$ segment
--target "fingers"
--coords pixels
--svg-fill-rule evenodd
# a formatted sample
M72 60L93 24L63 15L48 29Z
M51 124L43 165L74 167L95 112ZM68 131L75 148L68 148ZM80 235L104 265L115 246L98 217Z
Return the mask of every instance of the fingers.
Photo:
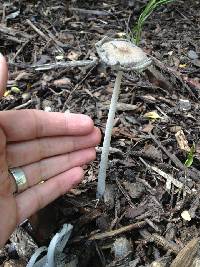
M28 186L29 187L30 187L42 181L44 181L53 177L61 173L76 167L86 164L95 159L96 155L95 149L93 148L88 148L90 149L85 149L66 154L61 155L42 160L29 165L23 166L22 168L27 178Z
M29 140L37 138L54 136L79 135L87 135L92 131L94 127L93 122L88 116L80 114L68 114L56 112L51 113L37 110L21 110L17 111L5 111L0 113L0 122L8 141L22 141Z
M83 171L81 167L77 167L70 170L60 174L51 179L44 183L35 186L16 196L16 201L18 210L18 214L17 223L20 223L40 209L44 207L54 200L60 196L64 194L80 182L83 176Z
M7 64L5 59L1 53L0 54L0 97L2 97L6 88L7 81L8 77L8 73Z
M15 143L8 144L7 149L7 159L9 167L17 167L39 161L42 159L62 154L64 154L82 149L96 146L100 141L101 135L99 129L95 127L91 133L85 136L70 136L52 137L48 137L27 141Z

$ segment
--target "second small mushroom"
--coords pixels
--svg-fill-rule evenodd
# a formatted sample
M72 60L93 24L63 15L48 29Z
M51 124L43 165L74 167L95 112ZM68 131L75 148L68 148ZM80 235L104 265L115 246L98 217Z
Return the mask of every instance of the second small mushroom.
M109 66L113 69L117 70L117 75L112 96L106 127L101 158L100 167L98 177L97 198L102 198L104 194L106 185L105 181L106 179L106 172L108 163L108 159L111 137L114 121L117 104L120 91L122 77L123 75L123 71L127 71L131 70L136 71L141 71L147 68L151 63L151 61L143 51L143 50L131 42L127 40L123 39L113 39L106 37L99 41L96 45L97 52L102 62Z

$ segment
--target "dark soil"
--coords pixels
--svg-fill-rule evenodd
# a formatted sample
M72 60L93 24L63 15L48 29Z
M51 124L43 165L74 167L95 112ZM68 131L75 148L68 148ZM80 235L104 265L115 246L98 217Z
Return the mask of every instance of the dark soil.
M69 258L78 257L78 266L189 266L198 259L198 242L200 222L200 146L199 141L200 123L200 0L183 1L177 0L158 9L150 16L144 27L140 46L154 59L153 69L139 75L132 72L124 74L119 102L124 104L117 110L115 126L113 131L107 181L108 185L105 202L97 202L96 197L97 176L101 149L98 148L97 160L87 167L83 183L32 218L22 226L33 238L38 246L46 245L63 223L71 223L75 228L66 249ZM83 113L91 116L104 133L110 99L115 78L115 73L109 69L105 69L100 63L92 64L82 67L62 67L38 71L37 67L47 63L70 62L74 60L91 60L96 56L95 43L105 36L117 38L130 33L146 2L142 0L128 1L54 1L16 1L0 2L0 51L8 57L10 73L7 91L0 103L0 110L31 108L54 111ZM13 252L11 239L4 250L0 251L0 265L5 266L25 266L28 256L17 255ZM178 252L193 239L194 245L189 244L188 255L193 255L190 263L186 263L185 258ZM185 164L189 150L195 143L195 152L192 165L186 169ZM121 257L117 257L113 243L120 247L124 241L129 248ZM171 265L177 254L179 258ZM184 213L189 214L189 218L184 218ZM157 113L160 118L154 118ZM20 239L19 245L24 242Z

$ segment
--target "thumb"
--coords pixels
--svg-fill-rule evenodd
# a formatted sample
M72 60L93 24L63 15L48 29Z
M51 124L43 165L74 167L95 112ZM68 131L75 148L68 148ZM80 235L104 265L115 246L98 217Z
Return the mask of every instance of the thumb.
M8 76L8 70L6 61L3 55L0 52L0 98L2 97L6 88Z

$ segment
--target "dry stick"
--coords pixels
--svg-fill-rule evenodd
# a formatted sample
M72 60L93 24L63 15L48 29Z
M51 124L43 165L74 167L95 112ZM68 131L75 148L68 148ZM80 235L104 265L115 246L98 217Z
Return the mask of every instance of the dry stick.
M95 10L91 10L76 8L71 7L70 6L69 11L73 11L79 13L91 15L102 16L110 16L111 14L111 13L104 11Z
M160 61L156 58L152 56L152 57L154 61L157 65L158 66L162 69L167 70L167 72L175 77L183 86L195 100L199 101L197 97L194 94L189 86L185 83L184 82L179 74L175 73L176 72L170 69L170 68L166 66Z
M188 175L195 181L199 181L200 177L200 173L199 172L195 172L191 170L188 169L187 168L186 167L174 154L172 154L163 146L162 145L155 137L155 136L150 133L149 135L153 140L165 153L173 162L178 168L185 172L186 169L187 169L187 172Z
M29 26L39 35L46 41L49 42L50 40L51 39L47 36L39 29L29 20L27 19L26 21Z
M44 64L35 64L31 65L20 63L9 62L9 65L19 67L17 68L26 69L33 69L37 71L40 71L49 70L61 68L66 69L78 67L92 67L92 69L88 72L90 73L96 65L98 61L99 60L95 59L93 60L86 60L74 61L60 62ZM81 81L73 90L72 92L74 92L77 88L78 85L79 87L81 83L87 78L88 74L81 80Z
M166 173L155 166L152 166L147 163L140 157L139 158L143 163L145 166L157 173L161 176L167 180L167 183L171 183L177 187L178 188L182 190L184 190L189 194L191 194L191 190L181 182L177 180L171 175Z
M11 28L6 27L1 25L0 28L0 33L15 37L16 37L16 40L17 38L19 43L19 41L22 42L25 40L21 41L19 40L19 36L23 37L26 41L26 39L31 39L35 36L16 30L15 30Z
M48 43L48 42L53 41L54 44L57 50L62 53L63 51L63 49L59 47L56 41L55 42L55 38L51 38L43 33L43 32L34 25L31 21L27 19L26 21L29 26L39 35Z
M153 241L167 250L171 250L173 253L178 254L178 253L180 250L180 249L177 245L170 242L163 237L157 234L152 234L151 237Z
M140 230L140 233L143 237L144 238L151 242L153 241L154 242L159 246L160 246L167 251L169 251L169 250L173 252L173 253L177 255L179 252L181 248L177 245L174 243L168 241L168 240L161 236L157 234L151 234L146 230Z
M7 34L6 39L10 41L21 45L21 44L25 42L25 41L13 36L8 35Z
M91 73L95 67L98 61L99 60L95 59L93 60L94 64L91 62L91 65L87 65L92 67L91 68L87 73L81 80L80 82L76 84L76 85L73 89L68 96L68 97L63 105L62 112L65 112L66 108L68 104L71 100L72 95L79 87L88 77Z
M22 109L27 107L31 104L35 103L35 101L31 99L27 101L27 102L17 106L12 109L17 110Z
M95 234L89 237L88 240L98 240L111 237L124 233L129 231L133 231L132 230L144 227L147 223L145 221L141 221L141 222L131 224L127 226L122 227L119 229L113 230L108 232Z
M60 47L66 46L64 47L70 47L70 45L68 44L64 44L56 39L56 38L51 31L47 29L44 25L42 25L40 26L44 28L44 29L48 34L49 38L53 40L57 45L62 53L65 51Z
M13 62L20 53L21 53L24 48L29 42L31 40L27 40L26 42L22 44L20 48L16 53L13 58L12 60Z
M131 200L131 199L128 193L126 192L118 179L119 178L116 178L116 182L120 190L127 200L132 209L136 208L136 207ZM156 231L159 231L158 227L154 225L154 223L150 220L147 218L144 219L146 223Z
M129 204L132 208L136 208L136 207L131 200L131 199L128 193L126 192L118 179L119 178L116 178L116 182L120 190L128 202Z
M37 71L50 70L60 68L67 68L84 67L92 67L96 65L97 61L96 59L92 60L82 60L76 61L60 62L44 64L35 64L30 67L34 68Z
M124 154L123 156L123 151L119 149L114 147L110 147L109 149L109 153L115 154L113 153L120 154L123 158ZM102 153L102 147L97 147L95 148L97 153Z
M134 111L139 108L137 107L139 106L130 104L123 103L119 103L118 101L117 106L117 110L120 111ZM107 104L101 104L98 106L102 109L100 110L106 110L108 109L109 111L109 105Z

